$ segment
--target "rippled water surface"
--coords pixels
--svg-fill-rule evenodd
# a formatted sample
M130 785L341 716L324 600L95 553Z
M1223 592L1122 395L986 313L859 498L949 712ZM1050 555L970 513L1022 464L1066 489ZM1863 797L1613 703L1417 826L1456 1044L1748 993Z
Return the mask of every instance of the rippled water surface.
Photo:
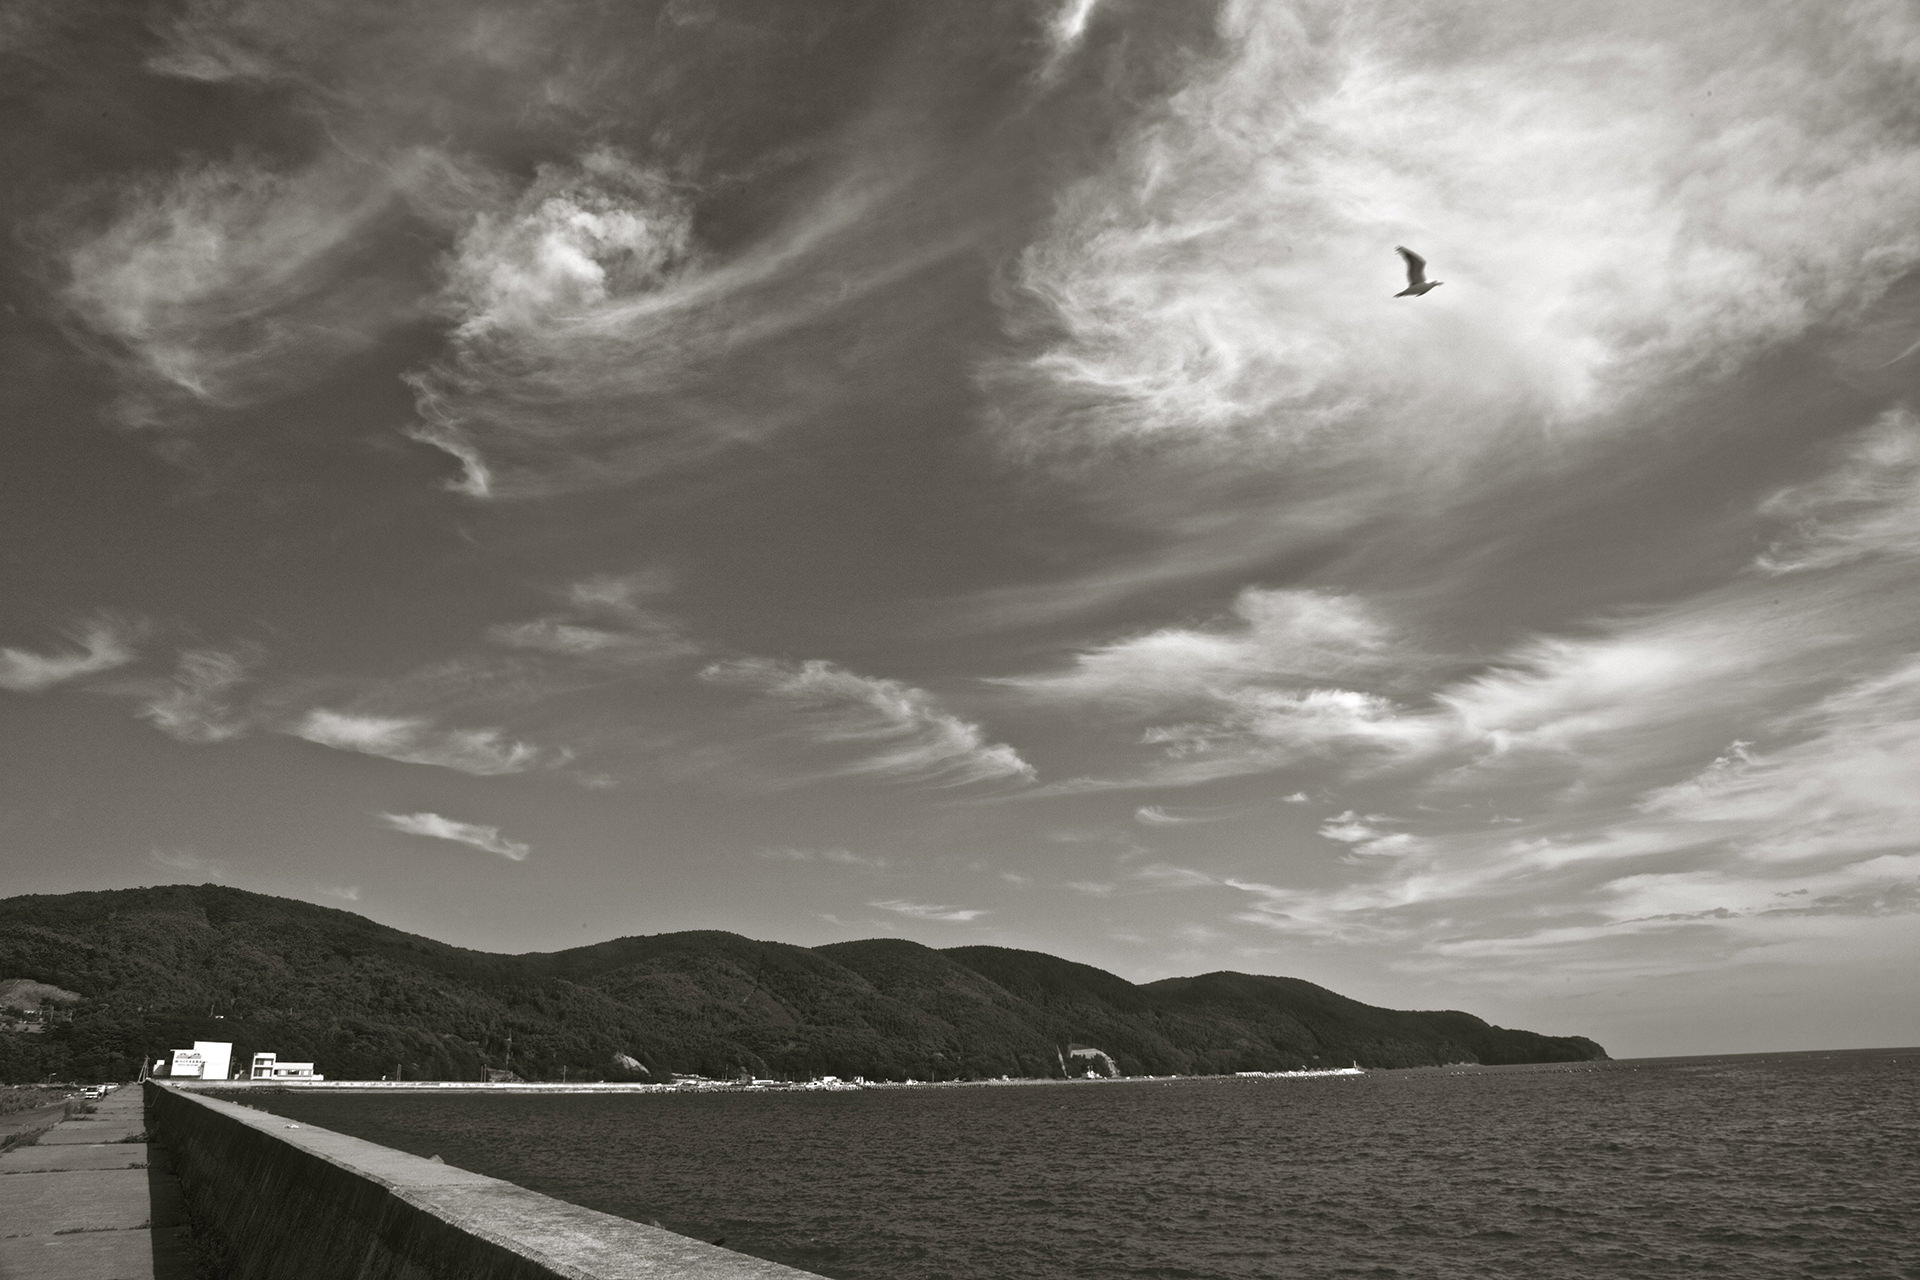
M843 1280L1058 1280L1062 1277L1526 1277L1920 1277L1920 1049L1657 1060L1519 1068L1376 1072L1363 1077L1283 1080L1202 1079L731 1095L528 1095L252 1094L247 1100L296 1118L496 1176L608 1212L647 1221Z

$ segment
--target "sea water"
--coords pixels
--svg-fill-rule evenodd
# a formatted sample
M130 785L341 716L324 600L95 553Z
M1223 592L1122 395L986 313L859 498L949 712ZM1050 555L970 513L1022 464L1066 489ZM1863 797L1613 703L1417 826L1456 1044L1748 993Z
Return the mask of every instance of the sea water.
M1234 1280L1331 1277L1781 1277L1920 1277L1920 1049L1375 1072L1356 1078L1143 1080L877 1090L863 1092L532 1096L250 1093L248 1103L515 1182L548 1194L844 1280L1044 1280L1140 1277Z

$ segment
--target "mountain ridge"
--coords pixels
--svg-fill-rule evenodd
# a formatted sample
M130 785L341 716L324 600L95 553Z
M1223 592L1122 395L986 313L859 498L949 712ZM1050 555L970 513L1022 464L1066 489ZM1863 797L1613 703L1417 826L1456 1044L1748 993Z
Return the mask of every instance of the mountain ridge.
M238 1063L257 1050L314 1062L332 1078L478 1079L503 1069L531 1079L661 1079L680 1074L944 1079L1063 1075L1065 1045L1098 1046L1127 1074L1209 1074L1328 1065L1383 1067L1603 1059L1593 1040L1500 1028L1462 1011L1396 1011L1369 1006L1299 979L1223 972L1141 984L1050 954L984 945L937 949L901 939L865 939L808 948L711 930L624 937L557 951L515 955L469 950L381 925L349 911L210 884L0 898L0 980L23 979L78 992L85 998L38 1031L0 1032L0 1080L130 1077L141 1061L197 1039L233 1041Z

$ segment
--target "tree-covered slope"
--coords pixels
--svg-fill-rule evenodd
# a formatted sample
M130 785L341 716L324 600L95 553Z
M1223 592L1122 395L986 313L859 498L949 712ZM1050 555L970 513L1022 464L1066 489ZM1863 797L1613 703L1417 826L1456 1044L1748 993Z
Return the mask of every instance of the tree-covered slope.
M238 1064L258 1050L313 1061L331 1078L480 1079L489 1068L542 1079L662 1079L672 1073L943 1079L1061 1074L1061 1051L1072 1043L1098 1046L1131 1074L1203 1073L1332 1065L1407 1066L1439 1063L1574 1060L1605 1056L1592 1041L1499 1029L1461 1012L1397 1012L1363 1005L1299 980L1225 973L1136 985L1100 970L1039 953L978 946L939 951L901 940L866 940L810 949L711 931L625 938L559 952L513 956L465 950L388 928L348 912L209 884L0 899L0 978L47 984L81 995L46 1024L0 1032L0 1080L127 1078L148 1058L199 1039L233 1041Z

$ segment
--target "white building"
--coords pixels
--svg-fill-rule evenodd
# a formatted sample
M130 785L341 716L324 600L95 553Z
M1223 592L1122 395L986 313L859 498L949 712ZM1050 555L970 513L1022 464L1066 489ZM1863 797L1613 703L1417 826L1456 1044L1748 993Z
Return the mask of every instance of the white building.
M195 1041L192 1049L172 1049L172 1062L169 1071L170 1078L181 1079L224 1080L228 1078L233 1047L231 1042L211 1042Z
M313 1062L279 1062L276 1053L255 1053L252 1060L250 1079L256 1081L323 1081L325 1076L315 1073Z

